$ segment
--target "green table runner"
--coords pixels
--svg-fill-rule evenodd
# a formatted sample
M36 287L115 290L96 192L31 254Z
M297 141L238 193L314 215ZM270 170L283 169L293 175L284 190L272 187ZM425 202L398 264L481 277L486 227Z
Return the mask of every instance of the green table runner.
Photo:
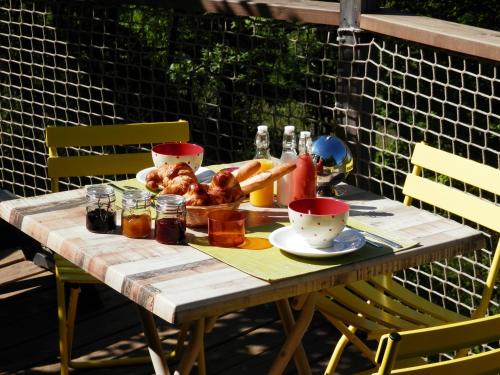
M406 240L389 233L384 233L351 217L347 223L351 227L382 235L403 246L397 249L386 246L382 248L376 248L370 245L366 245L357 251L344 255L326 258L308 258L291 255L275 247L271 247L260 250L256 250L241 248L224 248L209 245L207 237L201 238L188 237L189 245L233 267L253 276L270 282L327 269L372 258L415 246L417 242ZM276 223L247 229L246 237L253 238L267 238L271 232L289 223Z
M250 228L246 230L246 237L251 239L248 242L259 245L250 247L262 249L232 248L225 248L208 245L208 236L202 237L188 236L189 245L233 267L253 276L270 282L295 276L327 269L372 258L415 246L417 242L398 237L394 233L386 232L367 224L361 222L355 218L349 217L347 225L353 228L380 235L393 241L401 246L401 248L395 248L388 246L381 248L376 248L368 244L359 250L345 255L326 258L309 258L294 256L270 245L266 240L272 231L289 224L287 223L278 223ZM135 179L131 179L110 184L115 187L117 205L120 206L122 190L130 188L145 189L144 185ZM210 166L216 171L224 165Z

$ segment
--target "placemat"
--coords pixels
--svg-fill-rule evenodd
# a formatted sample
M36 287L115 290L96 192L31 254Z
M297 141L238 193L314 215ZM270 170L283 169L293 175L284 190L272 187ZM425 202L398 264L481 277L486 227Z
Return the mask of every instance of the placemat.
M417 242L403 238L394 234L364 223L350 216L346 225L352 228L381 236L402 247L398 248L384 244L384 248L376 248L368 244L353 253L327 258L308 258L295 256L270 245L267 239L271 232L290 223L281 222L246 229L246 236L250 240L241 248L226 248L211 246L208 242L208 236L202 237L188 236L188 244L193 247L233 267L253 276L270 282L327 269L368 259L409 248L418 244ZM117 206L120 207L122 191L131 188L145 189L144 185L135 179L130 179L111 183L115 190ZM209 168L217 171L225 165L214 165ZM154 217L155 210L151 209Z
M399 244L402 248L395 248L384 245L383 249L367 245L352 253L329 258L308 258L291 255L273 246L263 249L245 248L245 243L242 248L225 248L208 245L208 237L188 237L189 245L229 265L255 277L271 282L340 266L388 254L415 246L418 242L403 239L391 233L386 233L362 223L355 219L350 219L347 224L353 228L368 231L374 231ZM253 239L267 239L271 232L289 223L275 223L247 229L246 237ZM262 240L258 241L249 240L252 242L262 242Z

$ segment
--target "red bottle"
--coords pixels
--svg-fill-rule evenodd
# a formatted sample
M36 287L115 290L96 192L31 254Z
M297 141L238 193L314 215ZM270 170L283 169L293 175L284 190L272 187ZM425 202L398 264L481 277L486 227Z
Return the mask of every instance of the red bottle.
M311 198L316 197L316 168L311 154L312 144L311 136L309 131L303 131L300 133L299 144L299 155L297 159L297 166L292 175L292 200L295 200L305 198Z

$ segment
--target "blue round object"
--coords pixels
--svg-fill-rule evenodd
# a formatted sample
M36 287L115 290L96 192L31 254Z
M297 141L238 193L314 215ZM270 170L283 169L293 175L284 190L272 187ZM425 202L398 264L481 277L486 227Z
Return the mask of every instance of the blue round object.
M331 195L333 191L333 187L340 182L344 180L353 169L353 159L352 154L345 142L336 136L328 135L330 136L323 135L316 138L313 142L312 149L312 153L317 166L317 180L318 194L323 195Z

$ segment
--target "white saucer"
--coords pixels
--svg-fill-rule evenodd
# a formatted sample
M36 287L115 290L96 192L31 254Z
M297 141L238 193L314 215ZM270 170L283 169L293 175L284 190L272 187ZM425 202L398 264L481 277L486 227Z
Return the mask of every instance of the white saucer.
M269 236L269 241L275 246L288 253L299 256L306 257L313 257L317 258L338 256L353 252L364 246L365 242L365 238L361 233L354 229L346 228L335 238L332 246L330 247L318 249L310 246L297 234L291 226L287 226L278 229L272 232Z
M194 173L197 177L199 182L208 182L212 176L213 175L213 171L205 167L199 167L199 169ZM149 172L156 168L153 166L141 170L136 174L136 178L140 183L145 184L146 184L146 178Z

